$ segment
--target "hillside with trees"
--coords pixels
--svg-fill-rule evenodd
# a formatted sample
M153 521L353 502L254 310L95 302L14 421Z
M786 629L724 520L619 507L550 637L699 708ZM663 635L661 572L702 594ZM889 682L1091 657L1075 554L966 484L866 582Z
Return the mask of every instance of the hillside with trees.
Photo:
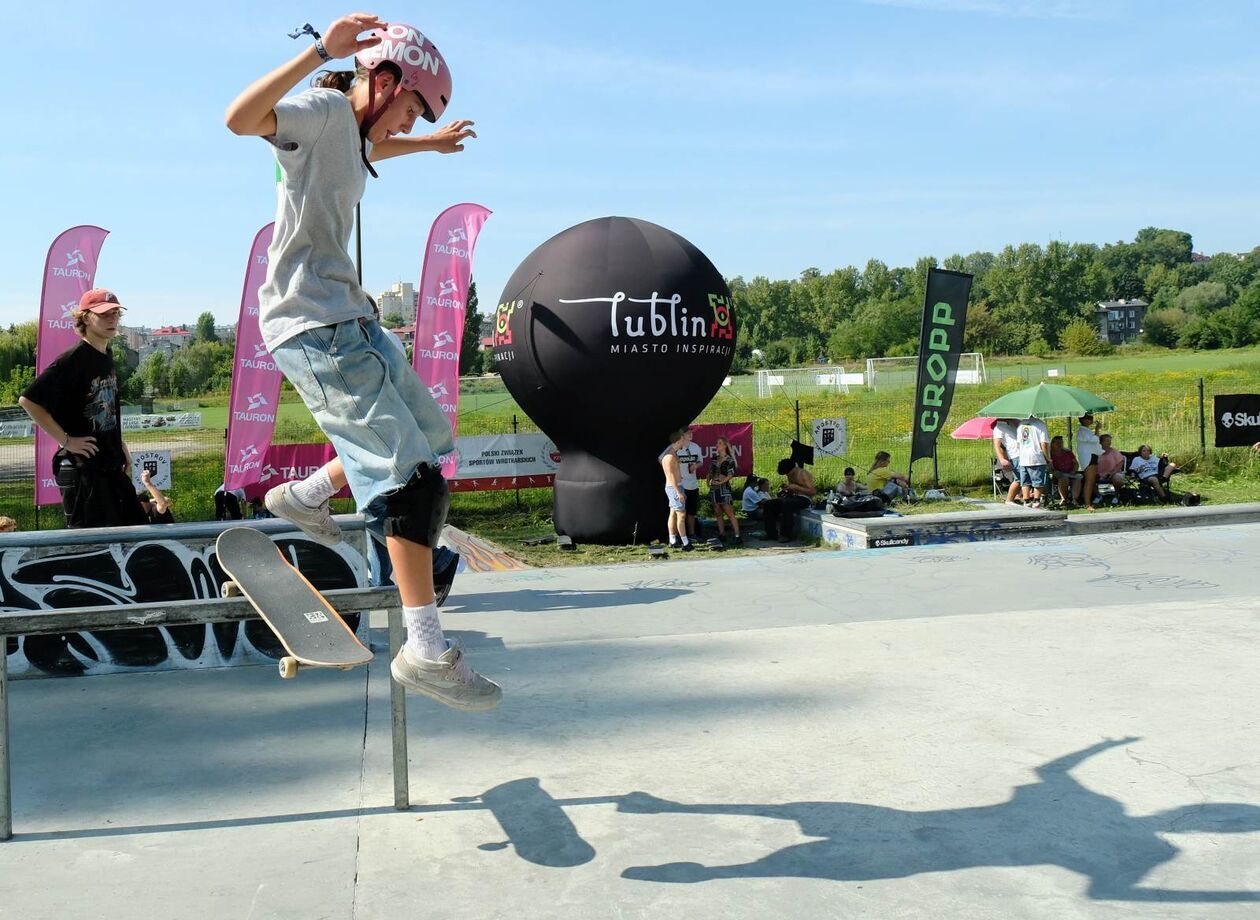
M952 255L940 263L933 257L920 258L913 266L890 267L877 260L824 273L809 267L794 281L736 277L729 281L741 322L738 365L788 366L823 359L839 362L860 358L916 354L927 268L941 267L975 275L966 333L966 349L991 354L1045 354L1057 349L1086 354L1104 353L1112 347L1098 338L1094 312L1097 301L1142 298L1149 303L1142 339L1155 346L1208 349L1260 343L1260 246L1245 254L1223 253L1207 258L1195 256L1190 233L1151 227L1140 231L1133 242L1101 245L1052 241L1045 246L1031 243L1005 247L1002 251ZM762 352L760 361L753 361L753 349Z

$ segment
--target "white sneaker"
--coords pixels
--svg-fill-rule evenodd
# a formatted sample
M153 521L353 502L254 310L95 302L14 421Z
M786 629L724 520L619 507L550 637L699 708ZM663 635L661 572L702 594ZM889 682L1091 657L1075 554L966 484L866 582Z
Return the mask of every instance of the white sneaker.
M397 682L409 689L456 709L468 711L489 711L501 703L502 691L499 685L475 672L466 661L462 647L456 642L452 642L446 652L436 661L419 658L405 644L391 663L391 674Z
M287 482L271 489L265 494L264 503L268 511L277 517L293 523L305 533L323 545L334 546L342 540L340 528L330 515L328 500L313 509L304 504L293 495L293 482Z

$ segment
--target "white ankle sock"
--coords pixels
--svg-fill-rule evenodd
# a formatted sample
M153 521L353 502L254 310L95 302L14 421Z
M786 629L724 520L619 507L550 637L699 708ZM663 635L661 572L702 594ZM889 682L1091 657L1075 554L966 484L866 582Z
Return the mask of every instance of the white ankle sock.
M680 537L682 545L689 545L690 541L687 535L684 534Z
M674 546L678 545L678 537L675 535L669 535L669 545Z
M427 660L436 661L448 648L437 614L436 604L432 602L420 607L403 607L403 614L407 629L407 644L413 652Z
M305 480L293 484L292 495L303 504L310 508L318 508L334 494L338 489L332 482L326 468L322 468Z

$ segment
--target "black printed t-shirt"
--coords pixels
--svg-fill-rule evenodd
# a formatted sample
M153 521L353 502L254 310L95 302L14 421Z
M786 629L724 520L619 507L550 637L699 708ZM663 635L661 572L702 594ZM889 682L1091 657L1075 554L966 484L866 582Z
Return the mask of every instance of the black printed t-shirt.
M99 469L120 469L124 462L120 421L120 402L113 360L108 350L103 354L84 340L55 359L21 395L44 408L70 436L79 437L90 436L95 438L98 452L88 463Z

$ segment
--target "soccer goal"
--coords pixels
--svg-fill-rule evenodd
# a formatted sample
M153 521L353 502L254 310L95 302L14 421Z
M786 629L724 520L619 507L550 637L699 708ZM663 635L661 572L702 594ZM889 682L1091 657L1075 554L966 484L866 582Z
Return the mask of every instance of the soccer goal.
M913 356L886 358L871 358L866 360L866 385L873 390L900 387L912 387L915 383L919 359L917 355ZM955 382L959 384L982 384L985 380L984 356L980 353L961 353L959 357L959 362Z
M857 376L860 382L861 375L846 374L842 366L817 366L810 368L793 368L757 370L757 398L766 399L776 395L792 397L830 393L839 394L849 394L849 386Z

